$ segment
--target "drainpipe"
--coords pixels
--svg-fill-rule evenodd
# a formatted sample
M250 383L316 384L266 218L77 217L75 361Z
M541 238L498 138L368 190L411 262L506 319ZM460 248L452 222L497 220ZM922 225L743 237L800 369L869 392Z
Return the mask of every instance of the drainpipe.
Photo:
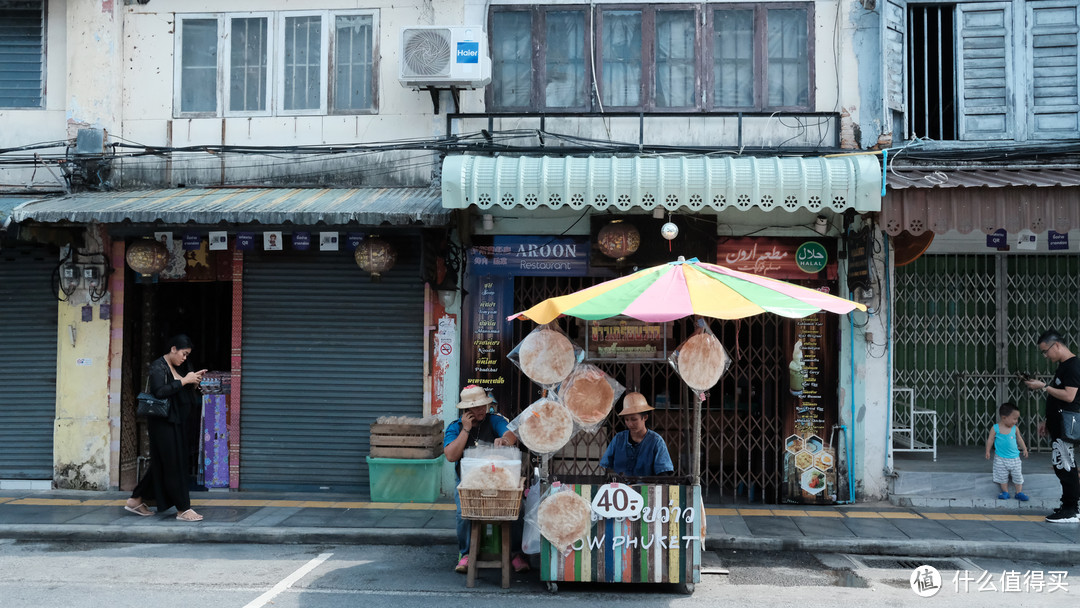
M885 261L884 267L885 283L885 299L882 303L888 307L886 315L886 331L885 335L887 368L888 373L886 399L886 468L885 472L887 476L893 474L893 456L891 436L892 430L891 419L893 406L892 391L893 374L891 357L892 353L892 344L891 339L893 311L893 304L891 298L891 282L892 278L889 259L889 238L887 232L883 237L883 246Z

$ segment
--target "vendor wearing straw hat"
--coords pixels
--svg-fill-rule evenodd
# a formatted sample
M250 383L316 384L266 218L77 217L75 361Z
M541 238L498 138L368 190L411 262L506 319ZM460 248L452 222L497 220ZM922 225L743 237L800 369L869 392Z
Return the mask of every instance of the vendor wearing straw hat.
M483 388L476 385L468 385L460 392L460 400L457 406L460 417L447 426L444 436L444 453L447 461L456 463L455 470L458 484L461 476L460 461L467 448L475 447L480 441L497 446L516 446L519 440L514 433L508 430L508 419L496 413L488 411L494 401ZM459 560L455 569L458 573L466 573L468 565L468 555L470 547L470 522L461 518L460 496L455 492ZM511 561L516 572L528 571L529 567L528 562L518 553ZM520 548L521 525L512 526L513 545Z
M628 392L624 398L622 411L618 415L627 429L618 433L607 448L600 461L601 466L619 475L640 477L645 476L670 475L675 471L664 439L657 433L646 428L647 412L654 410L640 392Z

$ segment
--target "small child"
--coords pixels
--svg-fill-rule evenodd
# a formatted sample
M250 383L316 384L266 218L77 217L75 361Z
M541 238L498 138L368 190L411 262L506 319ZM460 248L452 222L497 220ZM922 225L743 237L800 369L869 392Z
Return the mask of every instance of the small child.
M1026 459L1029 455L1028 448L1016 428L1020 415L1018 408L1009 401L999 407L1000 422L992 427L986 442L985 458L989 460L991 447L995 452L993 463L993 481L999 484L1002 490L998 499L1009 499L1008 484L1010 473L1016 490L1015 498L1021 501L1028 501L1029 497L1022 492L1023 478L1021 469L1020 450Z

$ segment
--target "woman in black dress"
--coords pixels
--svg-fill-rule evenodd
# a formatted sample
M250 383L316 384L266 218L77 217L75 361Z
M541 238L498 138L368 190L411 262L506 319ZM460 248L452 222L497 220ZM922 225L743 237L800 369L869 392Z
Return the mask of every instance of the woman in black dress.
M191 509L188 481L190 467L185 423L189 415L198 405L198 397L195 390L207 370L189 371L186 361L192 350L191 340L184 334L172 338L167 345L168 353L149 364L149 391L158 398L171 401L168 418L147 417L149 437L150 467L133 491L124 509L137 515L148 516L152 514L141 497L153 497L156 501L157 512L161 513L175 506L178 520L191 522L203 520L203 516Z

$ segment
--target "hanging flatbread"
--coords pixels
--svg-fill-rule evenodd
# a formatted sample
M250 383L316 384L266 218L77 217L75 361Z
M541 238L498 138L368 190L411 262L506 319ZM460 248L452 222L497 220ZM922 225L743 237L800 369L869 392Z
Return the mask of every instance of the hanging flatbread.
M572 491L560 491L549 496L539 505L537 518L541 534L546 538L560 551L565 551L573 545L578 540L586 537L591 527L591 506L588 501Z
M595 366L580 366L564 383L564 388L561 393L564 404L576 422L583 426L592 426L604 420L610 413L615 396L614 390L606 374Z
M473 468L464 475L459 486L459 488L489 490L493 489L512 490L517 489L519 480L518 473L497 465L492 464Z
M719 340L712 334L708 332L703 332L692 336L678 348L678 373L685 383L694 390L702 391L712 388L718 381L728 366L728 356Z
M518 347L519 364L523 373L536 383L547 386L557 384L566 378L573 370L576 360L573 344L562 333L549 329L544 329L529 333Z
M540 454L552 453L560 449L570 440L573 430L573 422L569 411L562 405L557 402L545 399L537 402L530 406L521 416L522 420L516 432L522 442L533 452Z

